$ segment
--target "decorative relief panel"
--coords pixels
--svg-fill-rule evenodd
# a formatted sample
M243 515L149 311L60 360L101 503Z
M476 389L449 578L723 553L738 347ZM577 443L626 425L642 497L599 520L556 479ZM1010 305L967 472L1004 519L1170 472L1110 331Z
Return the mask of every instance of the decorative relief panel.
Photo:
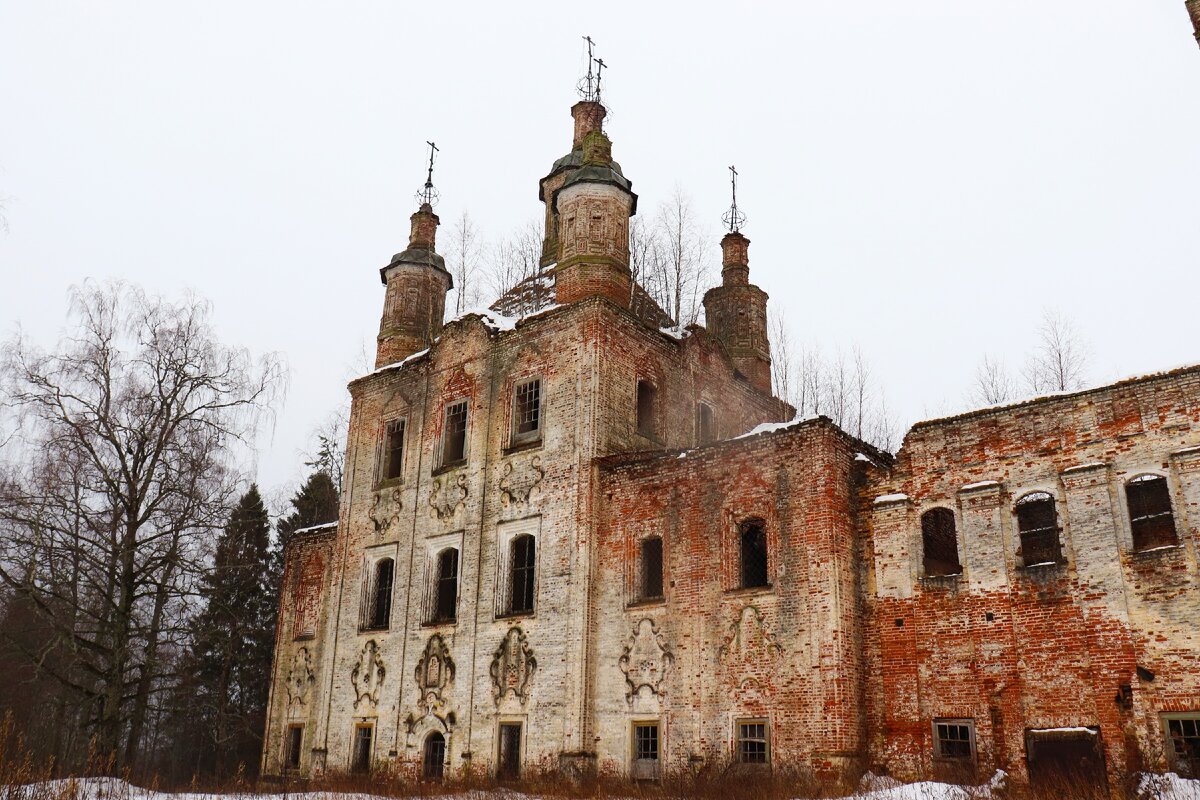
M535 455L532 459L515 463L511 461L506 464L499 485L501 493L501 503L505 506L528 502L531 492L542 482L545 470L541 467L540 458Z
M523 704L527 700L530 681L537 667L537 662L528 644L526 634L518 627L512 627L507 633L494 655L490 670L493 686L493 692L497 705L509 691Z
M445 690L454 679L455 665L448 647L440 634L433 634L429 640L415 670L415 678L419 696L417 704L418 712L409 714L405 722L408 731L411 735L430 721L445 731L455 722L454 713L447 709Z
M730 632L718 652L718 658L724 664L734 664L750 662L760 663L765 660L774 661L781 655L782 649L773 635L767 630L762 612L753 606L745 606L731 627Z
M439 520L451 517L459 507L463 505L468 495L465 475L460 474L454 479L446 477L434 479L430 498L431 516Z
M310 689L315 680L315 676L312 668L311 657L307 647L301 647L294 656L285 682L289 707L305 705Z
M664 639L651 619L642 619L635 624L631 639L619 661L619 666L626 679L626 699L631 705L642 689L647 687L654 696L661 696L663 692L662 685L667 672L673 664L674 657L667 647Z
M355 706L365 700L372 706L377 705L379 694L386 672L376 641L372 639L367 641L364 645L357 663L353 670L351 678L356 694Z
M323 553L315 548L302 553L293 601L294 615L293 638L309 638L315 636L321 609L321 591L324 578L325 560Z
M369 517L373 523L375 534L379 537L384 537L399 521L402 508L401 490L397 487L376 491L373 496L373 502L369 513Z

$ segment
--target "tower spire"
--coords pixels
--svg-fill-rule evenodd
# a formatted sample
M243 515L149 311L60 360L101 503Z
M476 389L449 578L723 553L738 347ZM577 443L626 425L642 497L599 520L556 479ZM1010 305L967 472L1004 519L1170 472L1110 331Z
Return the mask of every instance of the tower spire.
M430 149L429 155L426 180L422 188L417 194L417 199L420 205L429 205L431 209L437 202L439 198L439 194L433 184L432 177L436 153L440 150L433 141L426 141Z
M737 183L738 173L735 166L730 165L729 168L731 180L731 185L732 203L730 208L722 217L723 222L728 226L730 233L739 233L741 226L745 224L746 218L744 214L739 211L737 204Z
M587 51L587 72L577 85L577 90L584 101L591 102L599 102L599 73L593 71L593 67L597 65L597 60L594 56L594 49L595 43L590 36L586 35L582 37L586 43ZM599 63L602 69L602 62Z

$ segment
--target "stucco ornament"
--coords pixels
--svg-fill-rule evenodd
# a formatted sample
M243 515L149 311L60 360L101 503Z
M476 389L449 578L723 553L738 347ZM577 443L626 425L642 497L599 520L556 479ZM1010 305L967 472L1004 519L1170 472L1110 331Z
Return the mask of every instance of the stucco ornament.
M301 647L294 656L285 682L289 706L296 705L304 705L311 686L315 681L315 676L312 669L311 657L307 647Z
M377 705L379 694L386 672L380 653L378 644L373 639L367 641L364 645L357 663L353 670L351 678L356 692L355 706L365 700L372 706Z
M455 512L465 501L468 495L465 475L460 474L452 481L448 478L438 478L434 480L430 498L431 514L435 519L444 519L452 516Z
M619 661L619 667L626 677L626 700L631 704L643 688L648 688L653 695L661 696L663 692L662 685L667 672L673 664L674 657L667 647L663 636L657 629L653 621L647 618L639 621L635 624L631 639Z
M399 488L377 490L373 496L373 502L369 514L377 536L386 535L393 525L399 522L402 507L401 492Z
M507 506L511 504L528 502L531 493L542 481L544 477L544 470L541 466L540 457L534 456L531 460L515 463L510 461L505 465L503 474L499 482L502 505Z
M537 667L537 662L529 647L525 633L518 627L512 627L507 633L494 655L490 670L493 686L493 691L497 705L509 691L523 704L527 700L530 681Z
M782 649L771 632L767 630L762 612L754 606L745 606L732 625L729 633L719 650L718 657L722 663L768 659L773 660L781 654Z
M454 713L448 710L444 691L453 680L455 673L455 664L443 637L439 634L434 634L430 638L415 669L415 678L419 695L417 704L418 712L409 714L405 721L408 732L412 734L430 722L446 732L454 722Z

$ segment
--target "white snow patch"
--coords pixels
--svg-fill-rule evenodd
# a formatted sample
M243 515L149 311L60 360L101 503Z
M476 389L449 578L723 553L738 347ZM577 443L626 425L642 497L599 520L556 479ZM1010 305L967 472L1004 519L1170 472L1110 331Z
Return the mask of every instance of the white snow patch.
M816 417L810 416L803 417L798 413L791 420L786 422L762 423L756 426L749 431L738 436L732 437L734 440L748 438L764 434L771 433L793 427Z
M335 529L338 524L336 521L307 527L293 531L293 535L302 534L324 530Z
M411 354L400 361L385 365L374 370L370 373L360 377L369 377L369 376L383 373L401 368L407 364L425 356L431 351L427 348Z
M968 491L991 487L1000 485L999 481L993 480L985 480L965 485L959 491Z
M1152 798L1156 800L1200 800L1200 780L1183 778L1173 772L1164 774L1143 774L1140 779L1138 787L1138 797Z
M863 453L859 452L860 453L856 453L854 461L861 462L874 463L873 460Z
M1025 569L1056 565L1060 562L1050 561L1045 561L1026 565L1023 565ZM1043 731L1058 730L1070 730L1063 727L1063 729L1038 729Z
M879 505L904 501L909 499L909 495L902 493L894 493L879 496L875 498L873 502L875 505Z
M1200 446L1191 446L1172 452L1171 455L1176 456L1193 454L1196 453L1200 453Z
M1181 549L1185 546L1181 544L1175 544L1171 545L1166 545L1134 551L1137 553L1150 553L1168 550L1177 550Z
M1063 474L1081 471L1086 471L1107 466L1106 462L1093 461L1069 467L1061 471Z
M1090 727L1076 726L1070 726L1066 727L1040 728L1029 729L1029 733L1084 733L1090 735L1098 735L1098 729ZM1047 563L1056 563L1054 562L1044 562Z
M690 331L685 330L678 326L670 326L666 327L660 327L659 331L664 334L677 340L681 340L690 335Z

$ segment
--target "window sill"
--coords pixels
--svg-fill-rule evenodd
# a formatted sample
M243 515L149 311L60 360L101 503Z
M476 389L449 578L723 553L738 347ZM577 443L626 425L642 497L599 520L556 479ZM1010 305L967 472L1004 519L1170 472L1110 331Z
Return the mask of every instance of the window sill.
M1047 574L1065 568L1068 564L1064 561L1054 561L1052 562L1042 562L1026 565L1022 565L1017 568L1021 571L1032 574Z
M385 632L390 631L390 625L386 626L362 627L357 630L360 635Z
M316 638L315 632L307 632L293 636L293 641L297 642L304 641L310 641Z
M922 586L932 589L947 589L955 587L964 580L964 576L962 572L950 574L921 575L919 579Z
M438 476L455 470L465 466L467 463L467 459L461 459L441 465L431 472L431 476Z
M763 586L745 587L738 587L724 591L725 596L748 596L774 594L776 589L771 583Z
M502 449L502 454L507 455L532 450L540 449L543 444L543 440L540 436L536 439L519 442L512 442L506 447Z
M496 615L496 621L506 621L510 620L535 617L535 611L521 611L517 612L508 612Z
M452 627L457 626L457 618L450 618L452 619L436 620L431 620L420 623L422 628L429 628Z
M1150 560L1167 556L1183 550L1185 546L1181 543L1176 543L1172 544L1158 545L1143 549L1130 551L1130 555L1134 558L1140 560Z
M654 607L663 607L667 604L664 596L657 596L655 597L643 598L631 602L626 605L626 609L630 610Z
M382 479L375 484L375 491L401 486L404 484L403 476L395 476L397 477Z

